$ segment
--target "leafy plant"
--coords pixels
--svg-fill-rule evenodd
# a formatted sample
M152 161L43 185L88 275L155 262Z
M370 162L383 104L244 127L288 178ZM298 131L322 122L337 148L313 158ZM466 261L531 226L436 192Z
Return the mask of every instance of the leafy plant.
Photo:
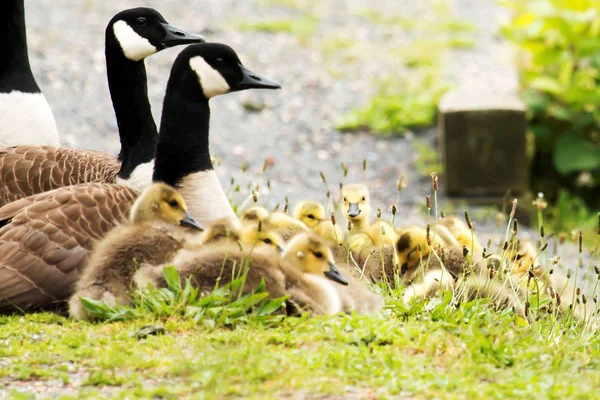
M87 311L100 320L111 321L127 320L151 315L161 317L168 317L176 315L183 316L199 323L210 326L218 326L229 325L235 322L244 322L250 318L254 321L265 323L273 320L272 314L282 308L287 298L269 299L263 281L256 290L245 295L241 294L246 275L244 273L225 286L215 288L212 292L202 296L194 286L188 278L183 287L177 270L173 266L164 268L164 275L168 288L155 288L150 286L142 292L136 292L133 297L133 306L122 306L112 307L100 301L82 298L82 303Z
M600 199L595 194L600 186L600 110L598 106L600 94L600 3L595 0L538 0L532 1L508 0L503 3L514 11L514 17L503 29L504 35L519 46L521 53L519 65L523 95L527 106L531 129L536 139L536 153L534 157L532 183L536 191L544 191L551 201L557 200L559 184L584 197L587 202L594 205L600 204Z

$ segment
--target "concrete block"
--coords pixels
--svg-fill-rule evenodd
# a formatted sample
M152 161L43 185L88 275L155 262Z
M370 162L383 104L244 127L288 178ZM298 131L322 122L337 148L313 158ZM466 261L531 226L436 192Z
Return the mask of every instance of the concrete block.
M528 193L529 173L526 150L526 119L524 105L516 95L504 93L469 92L451 91L442 98L439 105L439 139L441 153L445 168L444 188L448 197L463 198L467 200L477 200L481 203L495 203L510 191L515 198Z

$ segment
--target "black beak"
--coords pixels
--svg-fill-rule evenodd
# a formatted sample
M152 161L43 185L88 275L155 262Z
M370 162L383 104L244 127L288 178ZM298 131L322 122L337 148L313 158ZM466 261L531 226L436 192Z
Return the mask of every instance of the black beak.
M166 33L165 37L160 43L166 48L178 45L197 43L202 43L207 41L203 36L189 33L165 23L161 23Z
M260 76L250 71L242 65L240 65L243 75L243 77L236 87L231 90L233 91L237 91L255 88L270 89L280 89L281 87L278 83L267 79Z
M281 246L277 245L276 248L279 254L283 253L283 248Z
M347 286L348 284L347 280L344 277L333 263L329 263L330 270L325 272L324 273L325 277L329 279L342 285Z
M183 218L180 222L180 226L183 226L188 227L202 231L205 229L199 224L186 212L185 213L184 220Z
M349 203L348 216L352 218L357 217L359 214L360 216L361 211L358 206L358 203Z

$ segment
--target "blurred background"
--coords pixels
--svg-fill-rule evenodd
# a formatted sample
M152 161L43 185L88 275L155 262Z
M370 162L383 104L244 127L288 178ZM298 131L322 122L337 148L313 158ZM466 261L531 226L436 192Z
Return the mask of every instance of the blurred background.
M309 198L325 201L338 199L339 184L363 181L369 185L374 202L389 217L390 205L398 205L397 224L421 224L426 220L425 195L432 193L430 172L436 171L444 182L444 162L438 146L438 105L442 97L455 90L466 90L471 93L516 94L522 99L528 123L526 161L532 198L521 205L536 215L530 201L543 191L547 231L563 232L568 240L574 228L584 229L591 241L595 234L600 197L600 134L599 130L600 6L592 0L511 0L500 2L489 0L239 0L121 1L26 0L26 22L32 69L54 112L65 146L119 152L117 128L106 82L104 58L104 28L112 16L123 9L142 5L155 8L172 24L185 30L204 34L208 40L232 45L248 68L281 83L283 90L235 93L212 99L211 150L222 183L237 204L247 204L252 190L260 193L258 202L268 207ZM149 93L156 122L160 121L162 99L171 64L181 48L172 48L146 59ZM502 205L474 207L462 201L446 201L443 192L439 194L439 205L447 213L461 213L468 208L479 232L492 233L502 221ZM464 154L465 163L479 154Z

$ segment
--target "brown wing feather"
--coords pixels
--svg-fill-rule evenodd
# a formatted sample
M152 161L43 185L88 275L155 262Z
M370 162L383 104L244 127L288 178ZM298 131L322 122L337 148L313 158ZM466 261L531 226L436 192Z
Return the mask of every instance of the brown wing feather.
M105 153L88 150L74 149L46 146L18 146L0 149L0 207L21 198L66 186L85 183L100 182L115 183L120 164L116 157Z
M0 313L10 312L16 309L47 309L54 308L69 297L91 250L96 242L103 237L114 227L127 220L130 208L138 194L132 189L114 184L93 183L81 185L65 187L22 199L0 208L0 217L6 224L0 230Z

